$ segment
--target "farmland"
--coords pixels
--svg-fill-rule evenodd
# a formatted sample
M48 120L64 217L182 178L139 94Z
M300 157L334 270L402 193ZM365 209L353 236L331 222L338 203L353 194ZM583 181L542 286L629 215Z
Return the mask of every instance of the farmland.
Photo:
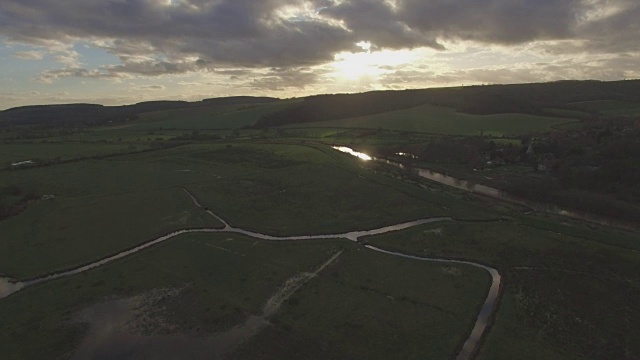
M191 109L144 113L136 123L126 126L133 130L168 129L186 129L190 130L211 129L233 129L252 126L262 115L277 111L288 106L291 102L284 101L271 104L243 105L221 105Z
M420 255L446 254L449 258L479 259L503 270L508 280L502 304L493 329L479 358L486 359L522 357L521 349L529 349L530 358L585 358L596 352L604 358L624 358L625 350L632 353L638 350L630 339L638 336L638 328L632 325L640 320L640 314L630 305L640 297L638 252L640 245L635 237L603 229L586 231L579 225L555 227L543 220L532 221L526 218L517 218L514 222L485 224L433 224L399 233L382 235L367 239L374 245ZM596 303L608 305L596 311ZM562 303L572 303L569 310ZM585 297L592 300L582 302Z
M477 135L481 134L499 137L505 135L515 136L534 131L550 131L554 126L570 122L565 118L558 118L518 114L473 115L455 112L455 109L428 105L423 105L412 108L374 115L336 120L290 125L288 127L321 127L387 129L416 132L421 132L446 135Z

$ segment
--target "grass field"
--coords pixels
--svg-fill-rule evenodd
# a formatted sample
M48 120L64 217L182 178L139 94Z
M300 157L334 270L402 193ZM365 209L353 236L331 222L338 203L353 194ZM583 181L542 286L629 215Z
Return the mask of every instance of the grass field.
M52 160L56 159L63 160L67 160L76 158L109 155L113 154L131 152L129 144L113 144L91 143L47 143L23 142L25 143L0 144L0 164L32 160L36 161L41 160ZM141 150L147 148L146 146L141 146L136 149Z
M632 305L640 300L640 254L640 240L636 235L603 229L597 230L567 225L560 226L537 219L523 219L507 223L431 224L397 233L368 238L369 243L398 251L408 252L426 256L441 256L485 262L501 270L506 278L505 296L497 314L496 321L480 355L480 359L509 359L515 356L522 359L615 359L630 359L640 355L640 348L631 340L640 336L640 329L634 325L640 323L640 312Z
M363 359L412 359L416 358L451 359L466 336L457 329L470 328L475 316L475 311L484 297L489 281L488 275L481 270L464 266L452 267L401 259L364 250L348 251L320 277L303 288L289 300L274 320L275 326L270 327L241 349L233 359Z
M506 135L518 135L533 132L541 132L550 131L553 126L573 121L565 118L544 117L522 114L474 115L457 112L453 109L428 105L423 105L408 109L356 118L289 125L288 128L301 127L328 127L386 129L421 132L450 135L478 135L482 132L485 135L499 136Z
M0 261L3 273L19 278L32 277L94 261L113 253L178 229L222 226L219 222L202 211L194 211L194 206L191 201L181 189L173 189L150 191L142 191L120 195L67 198L61 197L51 200L38 201L32 205L23 213L0 222Z
M327 234L370 229L421 218L446 215L465 216L478 208L447 195L434 191L425 191L373 171L377 164L358 161L327 147L318 148L292 145L241 145L232 147L235 155L231 157L227 154L230 148L194 155L215 162L224 163L233 159L233 163L252 168L252 172L226 177L213 182L203 182L187 186L206 205L234 226L275 235ZM489 211L477 216L499 216Z
M590 101L573 103L570 105L589 111L597 111L607 115L628 116L640 116L640 104L636 103L612 100L600 100L596 101Z
M55 195L53 200L38 200L29 205L25 211L0 222L0 262L2 266L0 272L23 278L87 263L177 229L221 225L216 220L194 206L181 187L188 184L216 180L225 175L241 173L250 171L233 165L217 164L181 156L182 152L172 149L157 152L122 156L101 160L82 161L51 166L2 172L1 185L17 187L25 194L32 193L38 196ZM21 197L1 195L0 199L5 208L14 204ZM197 146L192 146L193 151L203 151Z
M330 148L289 145L236 143L224 145L194 145L146 153L125 155L101 160L89 160L44 167L3 172L3 186L16 185L25 193L56 196L54 200L37 200L22 213L0 222L0 254L1 272L20 278L29 277L89 262L177 229L220 225L193 205L181 188L185 187L191 190L201 202L235 226L275 235L327 234L370 229L401 222L434 216L452 215L467 216L481 209L452 196L444 195L436 191L426 191L371 171L374 164L359 162ZM485 211L482 216L499 217L494 213ZM7 205L17 199L6 197Z
M274 103L252 105L250 108L245 105L237 106L216 106L212 109L206 107L158 112L142 114L139 123L128 125L127 129L140 130L165 129L236 129L253 125L262 116L282 109L290 105L293 101L279 101Z
M2 175L2 182L6 184L20 184L21 188L43 195L50 194L69 197L120 194L152 189L162 189L185 185L190 183L214 180L223 176L251 171L252 170L229 164L212 163L188 156L191 151L203 151L208 148L195 145L180 148L156 151L147 153L125 155L99 160L90 160L61 164L54 166L9 171L5 171Z
M182 236L146 251L83 275L54 281L30 288L5 299L0 309L3 325L0 329L0 351L5 359L26 359L55 358L71 352L94 327L81 321L100 321L97 304L134 296L146 296L143 307L111 309L128 321L129 327L103 334L102 343L116 346L118 337L130 332L173 344L164 348L163 356L184 356L209 345L215 338L251 317L259 315L266 300L296 274L312 271L338 251L344 250L340 257L286 300L263 331L246 342L231 358L239 359L360 358L389 358L393 353L407 359L427 353L430 359L448 359L457 349L475 315L475 308L484 295L487 279L482 272L464 267L446 267L390 257L366 251L354 244L343 241L320 241L297 243L271 243L233 235L195 235ZM179 289L171 294L153 298L150 291L160 289ZM165 334L183 335L185 340L172 343ZM109 349L111 352L128 351L126 347ZM86 308L97 309L87 314Z

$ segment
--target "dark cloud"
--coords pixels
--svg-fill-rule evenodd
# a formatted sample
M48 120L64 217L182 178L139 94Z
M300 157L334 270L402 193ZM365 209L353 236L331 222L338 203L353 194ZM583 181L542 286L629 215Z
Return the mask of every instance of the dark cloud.
M307 71L299 69L280 68L282 69L272 69L266 74L255 77L248 85L255 89L266 89L274 91L284 91L285 89L292 88L303 89L307 86L316 82L321 73L314 71Z
M581 0L531 0L527 1L501 0L459 0L455 1L441 0L424 1L420 0L403 0L398 10L399 15L409 27L432 35L438 38L470 40L491 43L514 44L543 39L559 39L571 37L576 23L576 15L581 9Z
M635 0L358 0L345 1L325 0L82 0L5 0L0 3L0 35L10 41L61 49L80 40L94 44L119 57L122 63L95 70L81 69L72 52L67 51L71 56L59 56L59 62L67 64L68 68L43 73L40 80L49 81L65 76L117 78L129 75L153 76L201 71L220 71L225 68L274 68L299 69L332 61L336 53L354 49L357 41L368 40L377 48L404 48L427 47L443 50L445 42L470 41L486 44L514 45L543 40L568 40L570 44L548 46L545 51L558 53L579 52L640 52L640 4ZM275 90L288 77L277 74L259 83ZM296 74L308 80L314 78L303 71ZM36 53L23 52L17 56L27 57ZM282 16L288 8L294 15ZM298 86L295 79L289 78L293 86Z
M585 40L584 51L592 51L612 53L627 52L636 52L640 51L640 3L636 0L619 0L614 2L618 7L618 12L610 16L587 22L580 27L580 38Z
M351 43L349 32L345 29L315 20L289 22L285 19L277 18L274 11L287 3L286 1L264 0L175 1L176 5L169 5L163 0L63 0L40 1L28 0L9 0L0 3L0 33L13 41L43 45L47 40L94 39L107 39L102 44L109 51L127 61L128 57L161 54L179 57L196 55L205 60L244 66L278 66L314 64L332 59L331 54L344 48Z
M49 70L44 72L38 76L35 80L41 82L47 83L51 83L61 78L69 77L86 78L101 79L105 78L110 79L114 79L120 77L116 74L97 70L92 70L81 68L62 68L64 69Z
M442 49L442 45L438 43L434 37L426 35L413 29L405 23L403 18L396 12L390 3L378 0L355 0L345 2L332 6L323 7L320 13L341 21L362 40L369 40L379 47L394 48L410 48L418 46L425 46Z

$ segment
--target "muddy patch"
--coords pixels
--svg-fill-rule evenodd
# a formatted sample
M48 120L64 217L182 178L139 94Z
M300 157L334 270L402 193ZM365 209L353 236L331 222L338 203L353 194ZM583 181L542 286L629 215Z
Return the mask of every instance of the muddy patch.
M81 323L88 324L88 332L71 359L131 359L142 358L165 359L171 358L163 354L188 340L187 338L164 335L175 331L175 326L165 321L161 315L163 308L159 305L164 299L178 295L181 289L155 289L145 294L123 299L109 299L84 309L77 315L75 321Z
M165 299L178 296L182 289L157 289L145 294L123 299L109 299L84 309L76 317L77 322L88 324L89 330L71 359L77 360L86 359L209 359L223 359L270 324L269 318L277 313L283 303L287 300L308 281L316 276L340 256L341 252L335 254L313 272L300 273L288 279L265 303L259 316L251 315L242 323L225 332L197 338L182 334L176 326L166 321L162 315L164 310L161 305Z

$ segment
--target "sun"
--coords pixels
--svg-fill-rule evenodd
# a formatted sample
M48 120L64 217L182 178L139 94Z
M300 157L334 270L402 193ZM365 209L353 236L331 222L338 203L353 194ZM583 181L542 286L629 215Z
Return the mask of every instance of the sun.
M364 77L376 77L382 74L383 72L375 63L370 53L360 52L362 53L340 53L335 56L335 61L333 65L337 77L353 80Z
M412 62L415 56L411 51L405 50L386 50L372 51L372 43L365 41L361 41L355 45L359 47L364 51L356 52L342 52L335 55L332 65L334 69L334 75L338 78L350 80L355 80L363 78L370 78L375 79L382 75L393 71L395 67Z

